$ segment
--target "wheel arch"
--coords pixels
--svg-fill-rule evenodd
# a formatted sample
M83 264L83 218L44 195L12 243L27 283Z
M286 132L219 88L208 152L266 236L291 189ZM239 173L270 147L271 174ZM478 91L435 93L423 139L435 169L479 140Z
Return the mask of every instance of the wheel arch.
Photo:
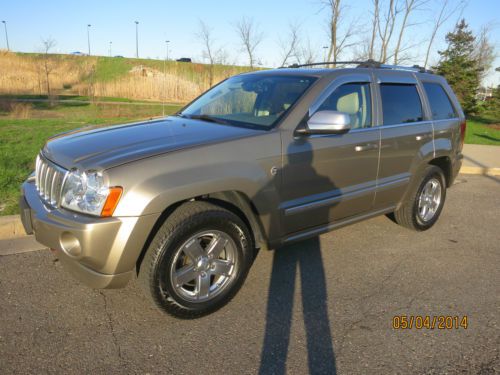
M189 198L173 203L164 209L151 230L142 248L136 263L136 273L139 272L144 256L156 233L161 226L174 211L183 204L190 201L207 201L224 208L230 211L239 217L248 227L253 238L254 243L257 248L268 248L267 236L262 223L259 217L259 214L255 206L245 194L239 191L222 191Z
M438 167L442 170L445 177L446 185L447 188L451 186L452 180L452 165L450 157L446 156L440 156L429 161L428 163L429 165L433 165Z

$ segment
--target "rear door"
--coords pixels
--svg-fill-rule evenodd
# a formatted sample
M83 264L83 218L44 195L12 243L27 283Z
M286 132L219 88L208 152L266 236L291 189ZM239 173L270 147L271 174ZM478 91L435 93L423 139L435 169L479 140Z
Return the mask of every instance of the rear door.
M381 136L380 159L375 206L376 210L394 206L401 200L407 189L411 177L416 171L423 157L427 154L433 152L433 127L424 105L423 96L423 89L412 72L388 71L379 70L374 73L377 81L381 119Z

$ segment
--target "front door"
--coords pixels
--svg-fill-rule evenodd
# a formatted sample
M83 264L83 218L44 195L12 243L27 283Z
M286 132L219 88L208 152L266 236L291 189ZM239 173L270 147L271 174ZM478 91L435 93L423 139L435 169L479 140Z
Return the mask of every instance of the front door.
M284 157L283 182L281 194L284 231L288 234L319 226L367 211L372 208L376 186L380 136L380 129L373 126L371 75L357 74L351 78L343 76L341 81L336 80L319 97L317 102L312 105L309 114L324 110L329 110L347 113L351 118L351 131L341 135L321 135L295 136L291 133L283 133L283 151Z

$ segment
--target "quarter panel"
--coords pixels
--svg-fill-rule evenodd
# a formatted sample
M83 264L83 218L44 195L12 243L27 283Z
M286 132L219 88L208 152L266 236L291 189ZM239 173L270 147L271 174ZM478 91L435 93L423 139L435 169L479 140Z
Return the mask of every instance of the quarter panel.
M411 177L416 173L423 160L432 157L434 150L432 135L432 126L431 122L422 122L420 123L405 124L394 126L381 126L381 149L378 182L378 187L376 195L376 203L375 208L385 207L389 204L397 204L402 200L408 188Z

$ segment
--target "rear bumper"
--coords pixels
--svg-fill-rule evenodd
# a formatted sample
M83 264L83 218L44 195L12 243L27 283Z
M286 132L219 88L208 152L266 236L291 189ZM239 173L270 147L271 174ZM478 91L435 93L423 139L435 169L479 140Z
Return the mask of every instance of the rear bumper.
M136 262L147 238L160 214L147 215L138 217L123 217L97 218L79 214L67 210L49 207L40 198L33 182L28 181L22 185L22 194L20 198L20 213L24 228L28 234L34 233L36 240L54 251L63 265L68 269L73 276L92 288L119 288L125 286L134 275Z

